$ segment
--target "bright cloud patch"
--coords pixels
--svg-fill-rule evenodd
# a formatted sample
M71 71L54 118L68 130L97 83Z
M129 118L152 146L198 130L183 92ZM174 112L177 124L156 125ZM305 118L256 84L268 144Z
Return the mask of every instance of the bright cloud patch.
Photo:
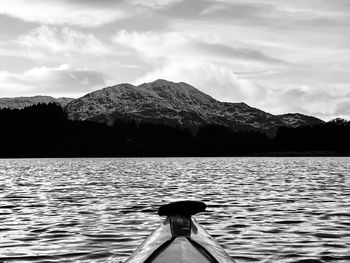
M16 42L28 49L29 55L35 58L42 58L46 52L57 54L61 56L69 56L73 52L82 54L82 53L91 55L104 55L110 53L110 50L99 40L93 34L86 34L66 27L60 28L55 27L51 28L47 26L41 26L25 35L21 35Z
M87 26L99 26L103 24L109 23L126 16L128 10L124 10L122 5L120 8L108 8L108 6L85 5L81 0L80 2L74 1L62 1L52 0L48 1L44 0L2 0L0 3L0 13L21 19L25 21L36 22L47 24L65 24Z

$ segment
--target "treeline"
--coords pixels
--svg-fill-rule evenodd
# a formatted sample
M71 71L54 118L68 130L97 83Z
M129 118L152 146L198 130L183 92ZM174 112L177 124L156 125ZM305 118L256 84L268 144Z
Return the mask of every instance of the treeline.
M131 121L117 120L113 126L87 121L72 121L68 119L63 109L55 104L39 104L20 110L0 109L0 157L116 157L123 156L127 157L140 156L226 156L263 155L318 154L340 154L345 155L350 153L350 141L349 137L350 123L339 119L320 125L296 128L280 128L277 132L275 137L271 138L263 133L252 131L245 131L235 132L226 127L213 125L199 128L195 135L187 129L147 123L138 123Z
M327 152L339 155L350 155L350 122L340 118L337 118L326 123L309 126L303 126L295 128L291 128L281 127L272 141L275 151L304 152Z

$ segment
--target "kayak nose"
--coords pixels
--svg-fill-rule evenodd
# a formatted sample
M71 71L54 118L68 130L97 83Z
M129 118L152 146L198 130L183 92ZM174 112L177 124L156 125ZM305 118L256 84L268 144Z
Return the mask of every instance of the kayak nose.
M190 237L191 233L191 220L189 216L173 215L171 216L169 216L171 232L173 238L180 236Z
M173 238L180 236L190 237L192 224L191 223L191 216L200 212L205 211L206 207L205 203L197 201L180 201L164 205L159 208L158 213L161 216L165 215L169 219L171 232Z
M200 212L204 212L206 208L206 204L198 201L180 201L161 206L158 211L159 216L166 216L166 218L160 226L150 235L145 240L128 259L125 263L234 263L233 259L223 250L220 246L196 221L192 216Z

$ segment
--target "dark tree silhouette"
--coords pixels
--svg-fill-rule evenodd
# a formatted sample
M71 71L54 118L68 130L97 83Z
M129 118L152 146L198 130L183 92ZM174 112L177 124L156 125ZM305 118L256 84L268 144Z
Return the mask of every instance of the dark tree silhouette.
M39 104L21 109L0 109L0 157L74 157L131 156L219 156L260 155L319 154L348 155L350 151L350 122L343 119L336 119L324 124L294 128L281 127L277 130L276 135L272 138L261 132L245 130L234 131L227 127L216 125L200 127L195 135L191 133L189 129L129 120L116 119L113 127L100 123L85 121L73 121L68 119L67 115L59 105L52 104Z

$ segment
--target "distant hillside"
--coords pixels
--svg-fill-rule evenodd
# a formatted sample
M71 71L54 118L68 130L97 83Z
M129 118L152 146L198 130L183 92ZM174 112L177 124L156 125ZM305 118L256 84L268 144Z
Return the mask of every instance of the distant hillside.
M129 84L121 84L105 88L88 94L80 98L72 100L65 108L70 119L75 120L88 120L112 125L117 120L128 120L141 121L159 124L163 124L188 128L196 128L207 125L220 125L228 127L234 130L245 129L252 130L273 131L282 126L293 127L323 123L323 121L314 117L298 114L274 115L255 108L251 107L244 103L235 103L221 102L200 91L191 85L182 82L176 83L164 80L158 80L150 83L146 83L136 86Z
M47 104L52 103L56 103L63 107L67 105L67 104L74 99L70 98L64 98L66 97L59 98L55 98L48 96L35 96L31 97L24 97L4 98L0 98L0 108L21 109L25 108L25 107L41 103Z

